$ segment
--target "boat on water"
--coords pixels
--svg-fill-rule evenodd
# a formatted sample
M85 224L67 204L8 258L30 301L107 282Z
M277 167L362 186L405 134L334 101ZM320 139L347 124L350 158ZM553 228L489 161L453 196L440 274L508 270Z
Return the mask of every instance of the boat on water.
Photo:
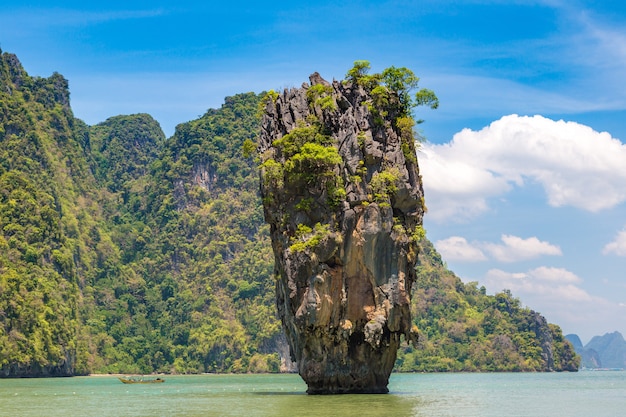
M136 377L124 378L120 377L118 378L122 383L127 384L144 384L159 383L163 383L166 381L165 380L159 377L158 377L154 379L150 378L151 379L146 379L142 377Z

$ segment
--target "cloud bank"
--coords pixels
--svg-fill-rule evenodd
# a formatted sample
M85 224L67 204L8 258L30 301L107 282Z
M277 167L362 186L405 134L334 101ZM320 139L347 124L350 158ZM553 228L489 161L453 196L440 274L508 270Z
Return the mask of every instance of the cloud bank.
M532 237L525 239L517 236L509 235L502 235L501 238L502 243L480 242L475 241L470 243L463 237L455 236L435 242L434 245L444 258L452 261L473 262L486 261L490 259L505 263L522 261L536 258L546 255L561 256L562 252L560 248L545 241L541 241L536 237ZM490 254L489 258L486 254Z
M439 253L441 254L444 259L452 261L475 262L486 261L488 259L480 248L475 244L470 244L465 238L457 236L453 236L446 239L440 240L435 242L434 245Z
M529 272L514 273L506 272L499 269L492 269L488 271L485 280L489 287L495 289L509 289L516 295L521 295L534 298L539 297L557 302L572 301L579 302L583 301L587 302L592 300L592 296L578 286L578 284L582 283L582 279L566 269L542 266L528 271Z
M429 212L429 218L438 222L453 220L464 221L477 216L489 210L489 199L505 194L514 187L522 187L529 183L539 183L545 192L548 204L555 207L572 206L591 212L595 212L614 207L626 200L626 163L626 145L606 132L597 132L587 126L574 122L556 121L540 116L526 116L511 115L505 116L479 131L465 129L454 135L453 140L445 144L423 144L420 150L420 167L423 178Z

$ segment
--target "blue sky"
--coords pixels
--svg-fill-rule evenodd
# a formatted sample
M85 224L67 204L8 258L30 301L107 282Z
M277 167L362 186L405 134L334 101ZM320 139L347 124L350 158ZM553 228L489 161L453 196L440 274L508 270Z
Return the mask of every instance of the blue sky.
M626 83L626 3L617 0L467 1L424 0L420 1L267 2L251 1L210 2L120 1L95 2L61 1L12 1L0 3L0 49L17 54L30 75L48 76L56 70L69 80L74 114L92 125L116 114L151 113L170 137L176 124L197 118L209 108L219 107L226 95L299 86L315 70L328 79L341 79L356 59L369 59L375 72L392 65L408 67L421 77L420 86L435 90L441 101L439 110L417 109L416 117L427 120L419 129L427 139L419 153L429 211L424 222L429 236L450 266L464 281L477 281L492 293L508 287L526 305L538 311L569 333L578 333L585 343L594 335L617 330L626 335Z

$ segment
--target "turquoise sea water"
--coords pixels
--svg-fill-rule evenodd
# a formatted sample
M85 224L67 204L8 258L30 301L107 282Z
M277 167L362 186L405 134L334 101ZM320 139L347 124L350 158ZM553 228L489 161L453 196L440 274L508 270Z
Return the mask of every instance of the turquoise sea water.
M124 385L115 377L103 376L47 379L0 379L0 416L207 416L422 416L426 417L447 416L466 416L495 417L518 416L619 417L626 416L626 372L580 372L576 373L555 373L441 374L393 374L390 381L390 394L367 395L310 396L305 394L306 387L298 375L223 375L167 376L164 384Z

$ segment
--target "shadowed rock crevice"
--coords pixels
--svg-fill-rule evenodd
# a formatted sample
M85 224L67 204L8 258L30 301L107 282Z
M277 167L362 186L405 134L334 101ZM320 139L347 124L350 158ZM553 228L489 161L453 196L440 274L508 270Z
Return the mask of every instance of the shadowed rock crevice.
M266 96L259 147L262 155L261 185L266 221L270 224L275 263L277 306L290 346L292 359L297 361L299 373L307 384L309 393L385 393L401 339L416 341L417 333L412 329L409 305L418 247L416 242L422 234L423 191L416 158L413 137L401 131L401 121L407 119L407 111L393 91L386 89L385 101L373 95L373 89L356 81L328 82L315 73L310 78L311 84Z

